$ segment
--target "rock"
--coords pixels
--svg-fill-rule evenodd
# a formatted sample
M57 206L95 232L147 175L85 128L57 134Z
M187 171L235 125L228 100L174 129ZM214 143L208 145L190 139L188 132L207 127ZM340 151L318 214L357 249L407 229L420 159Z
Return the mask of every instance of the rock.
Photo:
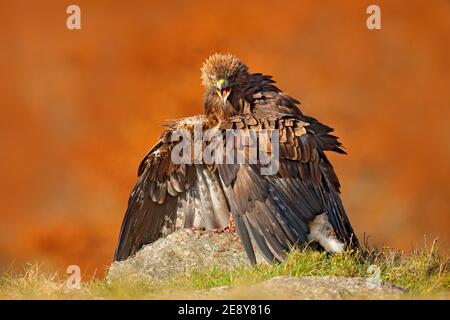
M187 229L182 229L164 238L162 238L149 245L145 246L133 256L124 261L118 262L114 262L111 266L107 278L109 279L126 277L131 279L136 278L147 278L153 281L161 281L170 278L171 276L190 273L196 270L203 270L214 265L230 269L242 266L249 265L249 261L245 252L237 235L230 233L218 233L210 231L194 231ZM263 258L257 255L258 262L263 262Z
M244 299L248 298L257 299L292 299L315 300L371 299L399 299L404 295L404 291L386 282L375 284L368 278L359 277L311 276L291 277L293 276L278 276L266 281L253 285L245 287L222 287L205 290L196 290L195 296L200 299Z
M124 261L113 263L107 275L108 281L117 278L128 281L139 280L148 280L156 284L168 279L173 276L189 274L196 270L201 271L213 266L230 269L249 265L249 261L237 235L228 233L217 233L209 231L194 231L183 229L144 247L132 257ZM158 293L164 297L170 298L221 299L333 299L399 299L403 294L402 290L388 283L380 281L375 281L371 278L355 277L317 276L303 276L299 277L285 276L278 276L260 283L246 286L228 287L227 286L200 290L180 290L172 288ZM257 259L259 263L264 262L263 258L257 253Z

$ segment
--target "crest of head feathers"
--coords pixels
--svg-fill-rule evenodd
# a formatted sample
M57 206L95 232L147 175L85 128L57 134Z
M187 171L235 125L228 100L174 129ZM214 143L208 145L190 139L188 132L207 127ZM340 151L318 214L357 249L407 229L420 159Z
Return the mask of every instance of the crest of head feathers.
M248 68L240 59L233 55L228 53L228 54L215 53L205 60L201 69L202 76L201 74L202 84L206 87L211 86L214 82L218 80L223 79L233 82L239 75L247 73Z

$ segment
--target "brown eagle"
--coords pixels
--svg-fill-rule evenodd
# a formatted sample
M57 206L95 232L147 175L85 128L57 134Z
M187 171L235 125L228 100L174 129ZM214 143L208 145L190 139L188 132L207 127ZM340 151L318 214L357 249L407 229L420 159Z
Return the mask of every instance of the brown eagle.
M169 234L179 228L193 228L223 230L236 230L252 264L256 264L255 251L256 247L268 261L282 261L287 253L294 245L312 242L329 252L340 253L348 246L359 247L358 242L343 206L339 194L340 184L332 166L325 153L329 151L345 154L337 137L331 134L333 129L302 113L298 106L299 102L277 88L271 76L249 72L248 67L235 56L228 54L214 54L205 61L201 69L201 76L205 91L204 103L205 115L185 118L171 122L158 141L142 161L138 170L138 180L130 196L121 229L114 259L118 261L123 260L138 251L141 247ZM173 140L174 133L180 129L194 136L195 127L204 132L211 129L223 136L227 130L238 129L244 132L264 132L268 130L278 130L278 140L265 140L267 144L275 144L279 146L277 171L268 175L261 174L262 163L257 161L242 163L225 162L207 163L199 161L173 162L172 153L181 140ZM249 158L249 151L244 156Z

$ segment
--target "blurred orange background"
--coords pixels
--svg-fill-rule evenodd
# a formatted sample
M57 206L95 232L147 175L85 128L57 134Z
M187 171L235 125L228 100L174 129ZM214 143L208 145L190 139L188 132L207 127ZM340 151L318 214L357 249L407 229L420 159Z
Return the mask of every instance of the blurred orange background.
M428 1L185 1L19 1L5 0L0 3L0 131L0 196L0 269L21 267L21 263L39 261L56 270L63 270L70 264L80 265L85 274L101 275L111 260L129 193L135 181L138 163L155 141L165 120L197 114L203 111L199 69L205 57L215 52L230 52L239 56L252 70L273 75L282 89L302 101L302 111L334 127L348 151L349 156L331 155L342 184L344 203L359 237L369 235L372 244L404 249L423 245L424 234L430 240L439 236L441 248L448 252L449 245L450 147L450 2L444 0ZM69 31L66 27L66 7L74 2L81 7L82 30ZM368 30L366 8L373 2L381 7L382 30Z

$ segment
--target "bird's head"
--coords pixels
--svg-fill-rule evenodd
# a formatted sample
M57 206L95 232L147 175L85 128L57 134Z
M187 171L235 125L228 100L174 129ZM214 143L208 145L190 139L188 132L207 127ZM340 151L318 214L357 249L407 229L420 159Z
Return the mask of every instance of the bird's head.
M205 87L207 93L216 95L225 105L232 93L245 77L248 73L248 69L246 65L241 62L236 56L229 54L222 54L216 53L207 58L201 69L202 75L201 74L202 83Z

